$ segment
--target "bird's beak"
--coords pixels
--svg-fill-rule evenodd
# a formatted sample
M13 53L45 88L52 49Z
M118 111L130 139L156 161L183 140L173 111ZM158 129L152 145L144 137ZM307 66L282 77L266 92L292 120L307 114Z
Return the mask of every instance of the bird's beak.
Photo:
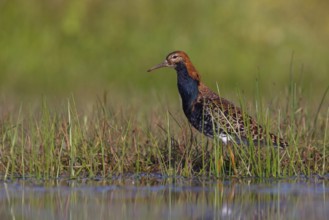
M169 64L167 60L165 60L165 61L147 70L147 72L150 72L156 69L162 68L165 67L171 67L173 66Z

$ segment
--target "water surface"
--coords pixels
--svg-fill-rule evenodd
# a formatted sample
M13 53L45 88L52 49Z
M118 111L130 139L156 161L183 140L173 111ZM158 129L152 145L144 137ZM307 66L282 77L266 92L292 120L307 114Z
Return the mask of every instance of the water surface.
M328 180L316 178L297 178L285 180L231 179L226 180L190 179L180 177L174 178L166 178L159 175L129 175L104 179L100 178L73 180L66 179L45 181L30 179L25 180L19 179L0 183L0 213L1 219L127 219L267 219L326 219L329 215L329 205L327 201L329 197Z

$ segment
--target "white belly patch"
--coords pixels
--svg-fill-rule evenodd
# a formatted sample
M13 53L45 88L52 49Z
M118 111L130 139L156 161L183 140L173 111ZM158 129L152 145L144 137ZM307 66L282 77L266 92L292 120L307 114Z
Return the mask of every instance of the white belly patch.
M232 140L232 137L229 135L222 133L218 135L218 138L221 139L222 143L223 142L226 146L228 142Z

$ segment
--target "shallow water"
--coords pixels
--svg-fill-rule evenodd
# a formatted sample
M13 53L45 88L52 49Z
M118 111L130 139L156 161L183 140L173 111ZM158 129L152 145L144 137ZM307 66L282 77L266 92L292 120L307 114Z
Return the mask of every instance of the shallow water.
M284 180L258 180L252 179L234 180L185 179L181 177L175 178L165 178L159 175L132 175L105 179L92 179L70 180L65 179L48 181L43 181L30 179L0 182L0 213L1 219L128 219L326 219L329 215L329 195L328 180L299 178Z

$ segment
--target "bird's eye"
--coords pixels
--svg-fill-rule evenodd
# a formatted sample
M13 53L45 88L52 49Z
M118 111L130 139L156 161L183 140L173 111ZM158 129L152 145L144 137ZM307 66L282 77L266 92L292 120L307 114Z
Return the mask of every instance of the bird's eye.
M173 55L172 58L175 59L179 56L176 55Z

